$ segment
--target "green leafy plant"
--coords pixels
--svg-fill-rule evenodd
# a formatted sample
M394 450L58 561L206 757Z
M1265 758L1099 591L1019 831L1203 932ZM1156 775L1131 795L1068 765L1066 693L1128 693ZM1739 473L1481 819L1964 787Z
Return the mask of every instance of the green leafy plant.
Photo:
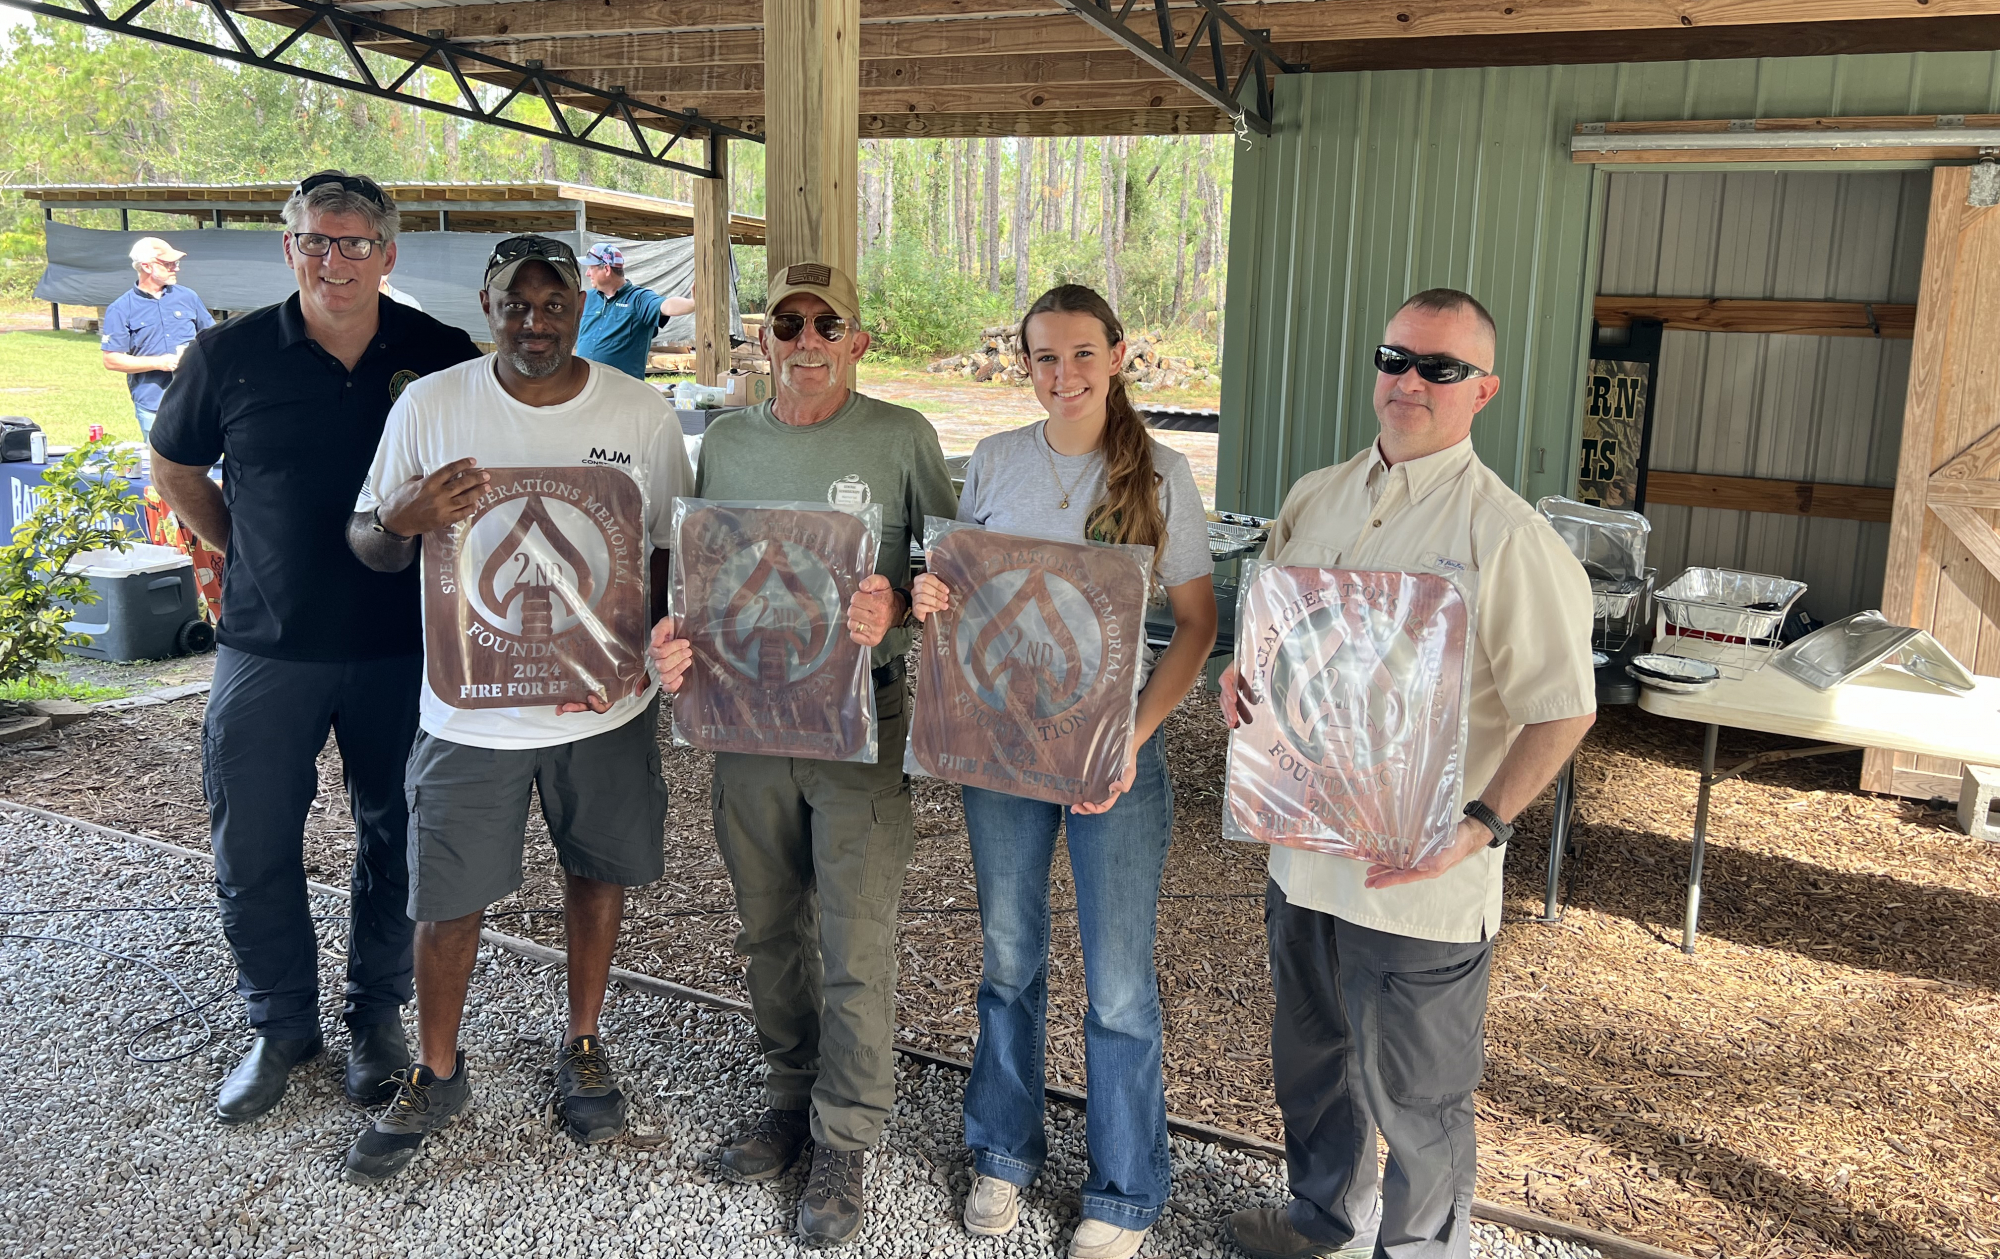
M0 701L22 702L63 699L82 702L95 702L124 698L130 693L127 688L101 685L72 679L51 673L37 673L21 679L0 683Z
M65 647L85 644L89 637L67 629L76 607L96 602L97 596L87 578L67 570L72 559L88 551L108 549L122 552L139 540L120 517L128 507L129 488L123 477L131 471L134 456L87 443L46 469L40 500L0 553L0 683L22 680L39 673L43 664L59 659Z

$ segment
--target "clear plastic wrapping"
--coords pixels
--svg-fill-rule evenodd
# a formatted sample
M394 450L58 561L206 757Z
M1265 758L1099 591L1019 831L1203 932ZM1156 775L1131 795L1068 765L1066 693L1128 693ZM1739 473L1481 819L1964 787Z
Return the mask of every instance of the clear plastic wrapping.
M673 509L673 582L669 600L679 636L691 642L694 658L672 707L675 738L703 750L873 763L877 756L877 724L869 649L853 641L846 628L846 610L862 579L874 571L882 511L878 503L845 510L804 502L748 502L676 498Z
M647 672L649 542L642 482L635 472L607 466L487 469L492 480L470 516L424 537L422 565L426 668L431 689L446 705L464 709L533 707L583 701L592 693L612 701L639 688Z
M1248 560L1238 611L1237 667L1252 696L1247 719L1230 736L1223 830L1226 838L1277 844L1408 868L1447 845L1459 818L1464 782L1472 620L1470 590L1439 574L1395 569L1358 570L1287 567Z
M933 517L926 524L928 570L949 587L952 605L927 622L905 771L1056 804L1098 803L1107 799L1130 758L1145 645L1144 618L1154 548L1051 541L1007 534Z
M1878 668L1904 672L1945 689L1964 693L1975 688L1971 674L1927 632L1889 623L1879 610L1864 610L1820 628L1778 651L1775 662L1779 669L1824 692L1859 676Z

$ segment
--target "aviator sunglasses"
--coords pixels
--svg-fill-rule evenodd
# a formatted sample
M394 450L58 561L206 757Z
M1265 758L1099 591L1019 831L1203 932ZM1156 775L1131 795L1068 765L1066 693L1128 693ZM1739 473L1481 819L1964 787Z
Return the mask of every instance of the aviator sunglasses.
M1380 345L1375 349L1374 364L1380 373L1398 377L1414 368L1421 379L1434 384L1448 385L1490 375L1489 371L1455 358L1441 354L1417 355L1394 345Z
M781 342L790 343L801 335L807 322L806 316L795 312L783 312L771 317L768 324L769 331ZM828 313L813 316L811 320L812 326L819 337L829 343L837 343L843 340L849 329L848 321L840 315Z
M305 195L322 186L336 185L349 192L363 197L384 211L388 208L381 188L372 180L364 176L347 175L332 171L325 171L308 176L297 185L294 195Z

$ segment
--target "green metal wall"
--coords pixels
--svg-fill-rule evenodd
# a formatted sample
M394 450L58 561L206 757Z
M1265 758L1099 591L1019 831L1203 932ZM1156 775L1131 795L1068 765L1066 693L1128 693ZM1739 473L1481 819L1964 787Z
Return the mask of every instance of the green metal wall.
M1440 285L1466 289L1487 304L1499 325L1502 391L1477 420L1473 436L1479 455L1529 499L1571 488L1583 362L1598 268L1605 181L1592 167L1572 164L1567 145L1574 123L1592 121L2000 112L2000 53L1945 53L1610 65L1284 75L1278 83L1274 135L1240 145L1234 173L1217 499L1218 507L1272 515L1298 475L1351 456L1374 438L1372 349L1389 314L1409 293Z

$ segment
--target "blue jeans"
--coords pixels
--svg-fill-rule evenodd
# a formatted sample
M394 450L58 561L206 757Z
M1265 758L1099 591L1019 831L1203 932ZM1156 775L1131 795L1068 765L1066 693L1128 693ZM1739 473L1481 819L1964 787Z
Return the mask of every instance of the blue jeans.
M977 1172L1026 1187L1045 1163L1044 1074L1050 908L1049 877L1058 825L1066 821L1088 995L1085 1022L1088 1172L1082 1190L1082 1216L1130 1229L1150 1227L1170 1196L1169 1148L1162 1060L1162 1020L1154 962L1158 894L1172 831L1173 803L1158 733L1139 749L1134 785L1109 812L1095 816L1069 813L1061 806L972 787L962 789L983 923L984 963L977 1004L981 1031L964 1100L965 1138Z
M141 435L142 442L150 440L150 431L156 419L157 410L149 410L139 406L135 403L134 408Z

